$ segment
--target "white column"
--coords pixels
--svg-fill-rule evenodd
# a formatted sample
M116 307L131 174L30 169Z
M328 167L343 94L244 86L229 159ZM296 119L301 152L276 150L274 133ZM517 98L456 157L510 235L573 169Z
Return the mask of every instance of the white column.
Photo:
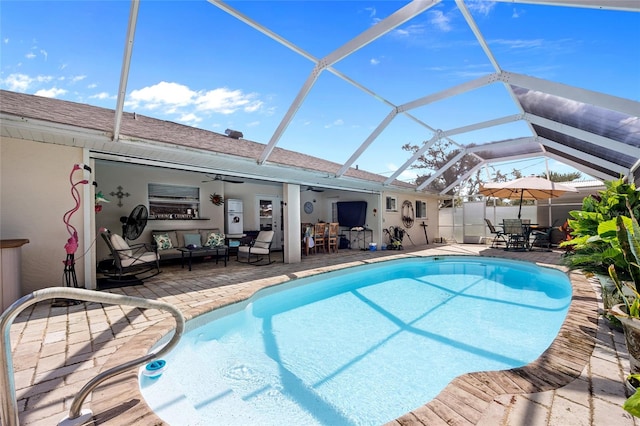
M295 184L289 184L285 183L283 186L283 200L284 204L283 208L284 220L284 263L301 263L301 222L300 213L301 209L300 200L300 186Z

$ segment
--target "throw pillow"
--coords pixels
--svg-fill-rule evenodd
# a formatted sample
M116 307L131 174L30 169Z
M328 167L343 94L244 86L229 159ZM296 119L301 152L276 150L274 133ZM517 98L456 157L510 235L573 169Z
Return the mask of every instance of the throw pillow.
M153 236L159 251L164 250L171 249L173 246L170 239L169 235L166 233L164 234L154 234Z
M209 236L205 245L207 246L216 247L223 245L225 240L225 235L221 233L211 233Z
M201 245L200 235L198 234L185 234L184 236L185 246L187 247L191 245L195 247L200 247Z

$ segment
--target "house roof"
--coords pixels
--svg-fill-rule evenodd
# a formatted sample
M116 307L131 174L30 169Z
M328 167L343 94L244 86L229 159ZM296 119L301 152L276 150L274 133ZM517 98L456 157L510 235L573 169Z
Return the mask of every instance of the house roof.
M265 148L264 144L167 121L127 112L122 113L119 141L113 142L113 129L116 112L110 109L56 99L0 90L0 124L2 137L7 137L88 148L96 154L104 154L106 158L123 158L143 160L173 167L264 180L360 191L378 191L386 189L394 189L400 191L415 191L415 186L401 181L395 181L389 186L383 185L387 177L351 167L342 179L335 179L334 174L340 165L323 159L280 148L274 149L268 163L263 166L258 165L258 160Z

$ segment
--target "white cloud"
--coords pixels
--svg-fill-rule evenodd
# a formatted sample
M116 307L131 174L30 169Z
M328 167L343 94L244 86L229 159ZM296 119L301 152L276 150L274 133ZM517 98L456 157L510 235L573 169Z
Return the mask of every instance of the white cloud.
M6 86L9 90L19 92L25 92L33 82L33 79L27 75L23 74L10 74L7 78L2 81L2 84Z
M185 106L193 103L193 99L197 94L186 86L176 83L169 83L164 81L152 86L146 87L142 89L132 91L128 96L127 106L136 109L141 108L156 109L160 107L168 107Z
M87 88L92 89L96 88L97 86L97 84L93 83L92 83L88 85Z
M32 52L28 52L30 53L25 54L25 57L28 59L33 59L37 56Z
M329 124L327 124L323 127L326 128L330 128L344 125L344 120L342 119L336 119L336 120Z
M81 81L85 79L86 79L86 75L78 75L80 76L75 76L71 78L71 82L74 83Z
M256 112L261 106L261 101L254 100L257 94L246 94L239 90L230 90L226 88L218 88L207 92L198 94L197 100L195 102L198 110L226 114L231 114L240 109L246 112Z
M377 65L381 62L377 59L375 58L371 58L373 59L370 59L370 64L375 66L376 65Z
M542 39L533 39L529 40L519 39L495 39L491 40L490 44L502 45L507 47L511 49L529 49L537 47L542 47L548 43Z
M450 19L449 17L445 15L442 11L436 10L430 12L430 23L437 27L442 31L447 32L451 30Z
M4 38L3 41L4 44L8 44L9 42L9 38L7 37L8 38Z
M377 12L375 8L373 7L369 7L365 8L365 11L369 13L369 17L372 18L376 16Z
M261 111L264 105L262 101L257 99L258 95L254 93L247 94L240 90L231 90L227 88L219 88L207 91L194 91L187 86L177 83L164 81L155 85L132 91L127 98L125 105L131 109L140 109L155 110L162 114L179 115L182 121L194 120L196 116L191 113L220 114L229 115L240 111L250 113ZM197 117L198 122L202 119Z
M67 91L63 89L53 88L49 89L42 89L35 92L35 95L40 96L51 98L54 98L60 95L64 95Z
M193 125L202 121L202 118L199 117L192 113L187 113L189 114L184 114L179 117L178 120L180 122L187 123Z
M42 49L41 48L40 52L44 57L45 61L47 60L48 56L48 54L46 50Z
M255 127L260 125L260 121L252 121L254 122L250 122L245 125L248 127Z
M396 36L403 37L409 37L423 34L425 31L424 25L413 24L396 30L392 33Z
M107 99L114 98L116 97L112 97L106 92L100 92L100 93L93 95L89 96L89 98L94 99L100 99L102 100Z
M470 11L474 11L486 16L492 11L496 4L493 0L467 0L467 6Z

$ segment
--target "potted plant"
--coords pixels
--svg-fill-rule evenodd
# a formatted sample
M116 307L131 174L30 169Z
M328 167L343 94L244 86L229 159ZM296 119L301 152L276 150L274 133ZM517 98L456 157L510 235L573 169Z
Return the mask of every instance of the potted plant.
M634 394L624 403L623 408L636 417L640 417L640 391L638 387L640 376L640 295L638 291L640 283L640 227L632 212L632 217L618 216L616 219L619 248L623 254L628 265L627 275L631 280L623 283L620 278L614 265L609 265L609 275L616 285L624 302L614 306L611 311L622 323L627 349L629 353L630 373L626 381L636 389ZM622 291L625 286L633 291L634 296L632 300Z
M621 329L620 321L610 313L611 308L615 305L623 302L620 291L626 292L626 296L633 298L634 293L623 285L621 289L613 284L609 276L609 266L614 265L617 271L626 275L629 271L629 264L622 250L616 229L617 225L617 217L621 216L628 219L640 216L640 194L633 183L626 183L621 179L605 182L606 189L584 199L580 210L570 212L572 219L568 220L572 238L559 246L572 249L565 255L564 263L572 269L579 268L588 273L594 274L599 280L601 284L604 308L604 317L611 328Z

